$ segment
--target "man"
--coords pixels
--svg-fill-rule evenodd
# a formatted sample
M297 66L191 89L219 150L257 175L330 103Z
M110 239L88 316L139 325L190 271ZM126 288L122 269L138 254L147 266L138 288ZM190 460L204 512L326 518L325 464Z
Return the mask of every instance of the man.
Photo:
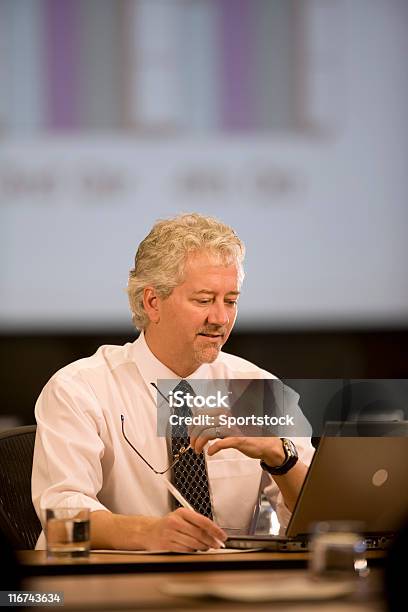
M303 481L313 450L308 439L297 439L299 460L289 464L287 450L279 437L220 437L219 427L200 426L190 430L190 461L203 461L205 476L202 482L211 506L207 515L185 507L176 509L163 481L152 470L162 471L175 457L169 440L157 436L157 393L154 387L160 379L174 380L174 388L187 377L189 384L201 379L257 379L274 377L241 358L220 352L236 321L238 299L243 278L244 246L231 228L211 218L192 213L157 223L139 246L129 280L128 291L134 324L142 332L136 341L122 346L102 346L92 357L75 362L56 373L44 388L36 405L37 433L33 469L33 502L40 518L45 507L56 506L87 507L91 509L91 544L93 548L135 549L188 551L219 547L226 538L228 529L231 533L249 530L262 480L265 476L282 525L287 522ZM121 414L126 424L126 435L141 456L135 454L123 437ZM193 467L187 478L197 477L198 467ZM268 472L275 469L278 474L271 477ZM37 546L45 546L42 536Z

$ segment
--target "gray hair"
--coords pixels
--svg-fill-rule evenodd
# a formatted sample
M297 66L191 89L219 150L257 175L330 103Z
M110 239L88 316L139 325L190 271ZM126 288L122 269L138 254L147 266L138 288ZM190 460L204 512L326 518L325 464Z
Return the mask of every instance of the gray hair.
M149 322L143 303L143 296L145 287L150 286L154 287L158 295L163 299L169 296L175 287L183 282L185 264L189 253L204 251L208 252L222 265L236 264L239 272L239 280L241 284L244 277L242 264L245 253L245 247L232 228L212 217L208 217L195 213L181 215L165 220L159 220L139 246L135 258L135 267L130 271L127 290L134 325L141 330L145 329Z

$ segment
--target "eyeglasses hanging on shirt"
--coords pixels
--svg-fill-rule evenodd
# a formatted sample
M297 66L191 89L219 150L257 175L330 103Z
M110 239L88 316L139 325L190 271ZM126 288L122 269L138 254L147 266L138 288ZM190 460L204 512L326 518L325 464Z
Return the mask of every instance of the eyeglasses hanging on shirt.
M126 435L124 425L125 420L125 416L121 413L121 423L122 433L125 440L128 444L145 464L156 474L160 475L164 474L170 470L177 464L180 459L191 447L191 445L181 447L178 453L174 457L173 462L165 469L161 471L154 468L143 456L134 446L130 441ZM169 403L169 399L162 393L156 384L152 382L151 384L164 399Z
M180 458L188 449L185 449L173 462L170 466L163 471L159 471L154 468L133 445L126 436L124 428L124 421L125 419L124 415L121 415L122 431L123 436L126 441L129 445L136 453L139 457L162 481L169 491L182 506L191 510L195 510L187 500L186 500L177 488L165 477L165 473L171 469L179 460Z
M176 499L175 507L182 506L191 508L209 518L213 518L207 468L204 454L197 455L191 447L187 427L183 425L173 425L171 432L171 448L173 460L171 465L164 472L153 469L158 476L162 477L169 469L174 468L171 480L172 484L171 491ZM184 397L194 392L188 381L182 379L176 386L175 391L181 391ZM178 411L185 416L191 414L191 410L184 401ZM168 400L153 381L151 384L164 399L170 404ZM132 447L148 466L152 467L131 444ZM170 490L169 481L165 485ZM124 432L122 414L122 431ZM126 442L131 442L125 436Z
M174 459L172 463L165 469L161 471L154 468L145 458L135 447L130 441L126 435L124 427L125 418L123 414L121 416L122 429L122 433L125 440L128 444L145 464L152 470L155 474L162 475L172 469L180 459L183 454L189 450L190 446L181 448L178 454Z
M194 511L195 509L185 497L180 493L179 489L175 487L173 483L165 477L165 474L174 467L185 453L192 448L189 444L182 446L174 456L173 461L166 469L161 471L155 469L135 447L126 436L124 425L125 417L122 413L121 417L122 433L125 440L132 449L138 456L162 481L172 495L173 495L180 505ZM170 401L164 396L154 383L151 383L168 403Z
M121 424L123 437L127 443L139 457L154 473L160 477L170 492L178 501L181 505L192 510L195 510L180 492L164 475L176 465L184 454L190 449L192 448L191 445L181 447L177 455L175 455L172 463L165 469L161 471L155 469L135 447L126 436L124 423L125 421L125 416L121 413ZM155 383L150 383L164 399L169 403L169 399L162 393ZM241 532L241 529L230 528L224 527L231 532ZM225 545L221 546L225 548Z

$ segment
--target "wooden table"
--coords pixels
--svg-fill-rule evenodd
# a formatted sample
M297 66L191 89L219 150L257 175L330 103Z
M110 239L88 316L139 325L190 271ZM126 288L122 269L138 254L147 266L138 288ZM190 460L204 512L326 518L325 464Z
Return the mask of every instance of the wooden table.
M26 576L46 575L135 573L140 574L165 572L170 573L206 571L230 571L248 570L255 571L273 569L303 569L307 567L309 552L287 552L281 553L272 551L231 553L225 554L164 554L122 554L113 552L105 553L92 552L87 559L47 559L46 551L37 551L29 550L19 552L19 558ZM367 557L371 566L380 565L384 557L384 551L369 551Z
M299 578L308 577L307 568L308 553L253 552L187 555L181 554L140 554L102 553L92 552L88 559L47 559L45 551L20 551L19 556L25 576L23 589L44 592L64 592L64 606L60 608L62 612L138 610L199 610L203 611L236 610L287 610L298 612L383 612L384 606L381 593L382 571L375 566L367 579L360 580L358 593L346 598L316 602L253 602L231 601L213 597L188 597L166 593L166 586L184 582L199 588L203 585L211 591L214 585L220 584L229 586L251 584L257 589L266 584L287 582L288 593ZM369 552L370 565L375 565L383 559L384 552Z
M239 610L253 611L258 610L305 612L383 612L384 606L381 595L381 577L377 569L365 580L357 593L342 599L321 601L279 602L244 602L224 600L211 597L187 597L172 595L165 593L167 585L191 584L196 587L202 585L209 591L215 585L253 584L260 585L287 582L288 593L291 593L291 585L295 579L306 574L306 570L277 570L252 571L198 572L184 574L180 573L128 574L68 576L38 576L27 579L23 588L44 592L59 591L64 592L64 606L60 608L62 612L76 612L94 610L100 612L127 610L198 610L202 611Z

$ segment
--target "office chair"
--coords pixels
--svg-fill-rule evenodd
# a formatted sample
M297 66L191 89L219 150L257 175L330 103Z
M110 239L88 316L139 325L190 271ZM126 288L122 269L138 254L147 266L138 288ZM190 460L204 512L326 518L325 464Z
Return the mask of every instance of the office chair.
M14 428L0 433L0 529L7 537L14 549L29 549L34 548L41 530L41 525L33 506L31 496L31 477L36 425Z

